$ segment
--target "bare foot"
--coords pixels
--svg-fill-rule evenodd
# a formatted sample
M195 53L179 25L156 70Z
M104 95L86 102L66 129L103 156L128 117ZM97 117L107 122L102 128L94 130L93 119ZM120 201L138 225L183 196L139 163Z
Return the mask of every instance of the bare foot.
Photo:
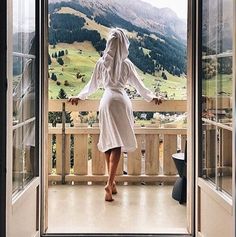
M117 190L115 181L114 180L112 187L112 194L117 194Z
M115 200L112 198L112 186L106 185L105 188L105 193L106 191L105 196L105 201L111 202Z

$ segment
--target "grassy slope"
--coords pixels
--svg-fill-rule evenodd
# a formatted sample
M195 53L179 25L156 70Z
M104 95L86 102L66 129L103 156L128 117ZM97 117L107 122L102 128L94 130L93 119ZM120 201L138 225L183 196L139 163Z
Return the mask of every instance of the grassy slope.
M60 89L63 88L69 96L78 94L81 90L86 84L90 78L93 70L94 65L99 58L99 54L94 49L90 42L85 42L81 43L77 43L71 44L59 43L54 50L50 45L49 50L50 55L56 51L68 49L68 55L62 57L66 65L61 66L57 63L55 59L52 59L52 64L49 68L50 76L52 72L56 73L58 79L62 84L59 86L57 86L55 81L49 80L50 85L49 88L49 98L56 98ZM167 81L161 79L160 75L153 76L148 74L143 75L143 72L137 69L139 76L143 79L146 86L154 91L154 87L159 83L159 85L161 92L167 92L169 96L175 94L172 98L178 99L182 99L186 98L186 79L181 77L182 78L176 77L166 72L168 79ZM85 83L81 82L81 80L76 78L76 74L78 71L82 74L85 74ZM99 98L102 94L102 90L98 90L97 92L93 94L90 98ZM64 86L64 81L68 80L70 86ZM79 50L82 50L82 54L79 53Z
M81 73L81 74L85 74L85 78L86 82L90 79L92 72L94 66L99 57L98 53L94 49L90 42L85 42L81 43L67 44L62 43L58 44L54 50L50 45L49 48L50 55L56 51L58 52L59 50L66 49L68 50L68 55L62 57L65 63L62 67L57 63L55 59L52 59L52 64L49 68L50 76L52 72L56 73L58 79L62 84L59 86L56 85L56 82L50 80L49 93L49 97L56 98L60 89L63 88L69 96L78 94L85 85L86 83L81 82L81 80L76 78L77 71ZM70 86L64 86L64 81L68 80ZM80 50L83 52L80 54Z

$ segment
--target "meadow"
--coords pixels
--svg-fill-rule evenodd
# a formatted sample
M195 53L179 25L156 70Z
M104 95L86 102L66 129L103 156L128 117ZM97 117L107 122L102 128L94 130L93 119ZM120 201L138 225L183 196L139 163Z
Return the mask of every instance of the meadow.
M56 58L51 58L52 62L49 68L49 98L53 99L57 98L60 88L63 88L69 97L70 96L77 95L87 83L90 79L96 62L100 57L98 53L95 49L90 42L86 41L80 43L76 42L72 44L60 43L54 46L49 45L49 54L51 55L62 50L66 51L67 49L68 53L61 57L64 61L64 65L62 66L57 62ZM167 94L169 99L175 99L177 100L186 99L186 77L182 76L180 77L171 75L166 70L165 72L168 80L164 80L161 76L162 71L160 72L156 72L154 76L149 74L145 74L137 68L136 68L140 77L143 81L146 86L155 92L156 87L157 89L163 95ZM90 98L95 99L101 98L104 90L100 89L98 91L90 96ZM57 79L61 84L57 86L57 82L50 79L53 72L55 75L56 73ZM78 72L84 76L84 82L76 76ZM66 80L69 84L65 85L64 84Z

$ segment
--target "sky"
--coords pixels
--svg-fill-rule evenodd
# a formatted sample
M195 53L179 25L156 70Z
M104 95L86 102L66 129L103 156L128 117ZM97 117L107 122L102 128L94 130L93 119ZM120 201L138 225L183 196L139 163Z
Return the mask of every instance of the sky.
M167 7L171 9L182 19L187 19L187 0L143 0L141 1L147 2L159 8L162 8Z

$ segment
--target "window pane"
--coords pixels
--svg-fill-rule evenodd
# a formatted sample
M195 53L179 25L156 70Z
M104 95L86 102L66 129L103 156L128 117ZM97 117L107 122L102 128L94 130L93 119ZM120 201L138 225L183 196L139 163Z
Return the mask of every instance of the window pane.
M31 180L36 175L35 146L35 113L36 109L35 102L35 88L37 76L36 73L36 30L36 23L35 0L13 0L13 126L13 192L21 190L27 182Z
M232 194L232 90L233 86L232 77L232 53L233 11L233 0L203 0L202 13L202 85L202 160L202 176L212 181L216 185L216 189Z
M36 168L35 143L35 121L32 121L25 125L14 129L13 132L13 192L23 189L26 183L36 175L37 167Z
M14 124L16 124L25 121L30 118L35 117L35 59L23 59L25 60L20 60L22 61L23 69L21 73L21 75L15 76L15 84L16 82L13 92L13 108Z

